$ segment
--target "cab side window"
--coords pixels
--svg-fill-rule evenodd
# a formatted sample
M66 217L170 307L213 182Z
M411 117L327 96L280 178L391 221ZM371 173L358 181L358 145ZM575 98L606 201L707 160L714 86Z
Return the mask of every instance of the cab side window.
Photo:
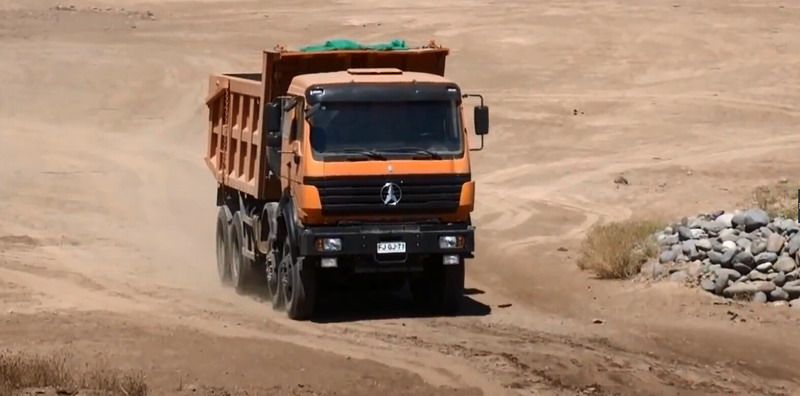
M304 114L304 102L302 97L296 97L296 106L290 111L292 112L291 117L287 117L287 119L291 118L291 123L292 123L290 135L290 141L298 140L298 141L302 142L304 138L303 133L303 129L305 119Z
M294 125L295 125L294 118L294 109L289 110L284 110L282 120L281 134L283 139L291 141L293 139Z

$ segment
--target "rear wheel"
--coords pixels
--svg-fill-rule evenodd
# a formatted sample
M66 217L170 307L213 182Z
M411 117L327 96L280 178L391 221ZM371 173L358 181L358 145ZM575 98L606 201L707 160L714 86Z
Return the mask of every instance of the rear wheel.
M284 237L284 244L282 250L282 259L279 266L281 293L284 304L289 318L296 320L307 320L312 316L315 303L316 291L316 269L312 263L305 258L297 256L295 253L289 237Z
M231 258L229 246L230 234L230 224L232 219L229 212L226 207L221 206L218 212L218 216L216 224L216 254L218 277L223 284L230 284L231 279L230 276Z
M431 260L425 263L424 271L420 277L413 278L410 283L411 289L415 302L426 310L437 314L454 315L459 311L461 301L463 297L465 273L464 259L462 258L457 265L443 265L440 260Z
M238 212L233 215L230 231L230 245L231 257L230 274L231 282L238 293L250 292L254 285L256 278L254 270L254 262L243 255L242 251L244 234L243 231L243 224L240 213Z

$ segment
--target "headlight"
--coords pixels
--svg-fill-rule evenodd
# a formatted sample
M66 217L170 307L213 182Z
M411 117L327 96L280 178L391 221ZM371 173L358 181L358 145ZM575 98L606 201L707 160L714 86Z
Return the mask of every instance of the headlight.
M322 238L317 240L317 251L333 252L341 251L342 245L340 238Z
M446 255L444 256L443 257L443 265L456 265L460 264L460 257L457 255Z
M456 236L440 236L439 241L439 245L441 249L450 249L455 248L457 247L457 243L458 241Z
M457 236L439 236L439 245L440 249L456 249L454 248L460 249L465 246L465 237L461 235Z

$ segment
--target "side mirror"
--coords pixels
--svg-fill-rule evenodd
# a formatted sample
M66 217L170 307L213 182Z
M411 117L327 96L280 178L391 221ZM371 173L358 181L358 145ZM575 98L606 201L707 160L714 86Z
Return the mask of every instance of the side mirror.
M266 132L270 134L275 133L280 133L282 124L282 110L280 105L280 101L274 101L266 105Z
M489 131L489 108L483 105L479 105L474 107L474 121L475 133L480 136L487 135Z

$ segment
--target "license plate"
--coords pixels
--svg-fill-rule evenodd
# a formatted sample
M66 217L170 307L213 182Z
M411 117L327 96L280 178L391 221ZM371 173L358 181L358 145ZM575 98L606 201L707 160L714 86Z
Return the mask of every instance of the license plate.
M380 254L402 253L406 253L406 246L405 242L380 242L377 246L377 253Z

